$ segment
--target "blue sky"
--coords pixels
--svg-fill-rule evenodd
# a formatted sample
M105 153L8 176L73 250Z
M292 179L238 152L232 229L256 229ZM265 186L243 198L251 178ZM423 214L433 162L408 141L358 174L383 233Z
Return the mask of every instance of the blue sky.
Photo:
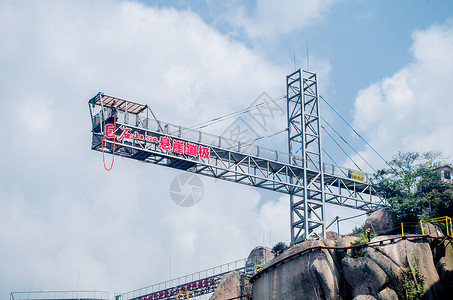
M257 1L229 1L222 3L211 1L141 1L148 5L194 11L208 24L220 32L248 45L268 59L292 68L294 53L296 56L296 63L298 67L306 68L307 42L310 55L327 59L332 68L329 74L331 89L326 91L331 99L341 103L353 101L358 91L388 75L394 73L411 61L410 49L412 42L412 33L417 30L423 30L435 24L444 24L452 15L452 3L446 0L440 1L419 0L411 1L356 1L319 1L327 7L321 16L305 26L297 28L288 27L290 32L273 36L269 39L251 40L244 34L244 30L229 22L231 11L242 9L249 15L256 13ZM340 104L338 108L346 118L352 107L344 108ZM287 0L280 3L289 12L292 6ZM282 16L278 15L269 23L278 22Z
M110 173L104 170L100 153L91 151L91 127L87 103L98 91L149 105L159 119L185 126L189 126L249 107L264 91L274 98L285 94L285 76L294 70L294 54L297 67L306 68L307 42L309 47L310 70L318 73L320 93L388 160L399 151L442 150L448 161L453 161L453 142L451 138L453 63L453 7L452 1L268 1L90 1L0 1L0 88L2 92L0 166L0 298L7 298L11 291L38 290L105 290L111 292L125 292L167 279L171 276L178 276L244 257L257 245L273 246L280 241L289 241L289 206L287 197L202 177L204 196L195 207L181 208L170 199L169 186L180 172L119 158ZM384 167L383 162L351 134L324 105L325 118L340 130L375 167ZM265 135L285 128L285 118L281 114L258 133ZM324 138L326 147L341 165L350 166L350 162ZM285 150L285 137L280 135L263 142L268 147ZM205 129L220 134L235 120L230 120ZM345 223L341 230L346 231L363 222L363 218ZM327 207L327 222L335 217L340 210ZM345 210L344 216L358 213Z

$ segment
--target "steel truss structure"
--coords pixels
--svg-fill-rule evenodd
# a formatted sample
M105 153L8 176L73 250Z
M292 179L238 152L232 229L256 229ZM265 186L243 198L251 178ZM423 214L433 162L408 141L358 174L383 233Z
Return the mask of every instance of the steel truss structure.
M167 300L173 300L177 299L179 293L193 292L195 297L206 294L213 293L221 280L223 276L233 271L237 271L245 275L250 276L254 274L253 271L255 266L250 264L245 258L224 264L204 270L184 276L155 284L150 286L139 289L122 294L120 300L152 300L156 299Z
M287 77L288 105L288 136L289 154L232 140L149 118L152 113L147 106L99 93L89 101L92 126L92 149L128 158L233 182L291 195L291 243L297 243L305 239L320 226L324 234L324 204L328 203L366 211L373 210L387 205L370 182L370 176L366 173L363 180L350 179L350 169L323 163L320 129L320 121L316 74L299 70ZM184 146L207 149L208 155L175 150L171 143ZM161 141L171 142L167 147L163 147Z
M303 192L300 197L291 191L290 193L291 242L295 243L307 239L316 228L321 227L322 236L325 236L324 212L325 196L324 187L325 189L322 155L321 130L317 82L317 74L306 71L299 70L286 77L287 89L287 109L288 131L288 146L290 157L289 164L303 167L303 175L299 178L291 176L291 181L295 181L302 180Z

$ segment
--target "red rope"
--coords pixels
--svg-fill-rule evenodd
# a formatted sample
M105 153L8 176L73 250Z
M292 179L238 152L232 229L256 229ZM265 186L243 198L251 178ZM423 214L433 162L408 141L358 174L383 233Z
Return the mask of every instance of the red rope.
M115 145L116 137L115 132L116 134L116 117L114 117L114 134L112 158L112 162L110 168L107 168L105 162L104 144L104 139L103 141L104 133L101 137L102 143L102 147L103 161L104 167L106 171L110 171L113 167L114 161Z

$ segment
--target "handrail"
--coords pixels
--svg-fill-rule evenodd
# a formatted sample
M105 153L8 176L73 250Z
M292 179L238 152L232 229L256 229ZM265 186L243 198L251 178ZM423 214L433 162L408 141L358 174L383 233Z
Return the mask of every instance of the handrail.
M197 130L188 128L159 120L148 118L140 119L140 122L136 121L139 119L128 121L127 113L122 112L118 112L118 124L127 126L135 130L150 130L158 132L164 135L176 136L183 138L212 147L216 147L259 157L272 160L283 163L288 163L290 154L285 152L244 142ZM325 175L337 176L354 180L368 184L371 183L372 174L362 172L349 168L338 166L333 164L323 163L323 171ZM99 112L93 116L94 127L100 124ZM350 174L361 174L360 180Z
M131 291L122 294L122 300L132 299L140 295L144 295L155 292L182 285L198 280L219 275L231 271L236 270L245 269L246 259L242 259L223 264L183 276L164 281Z
M51 299L59 300L62 299L87 299L110 300L110 293L103 291L28 291L24 292L10 292L10 300L40 299L46 300Z

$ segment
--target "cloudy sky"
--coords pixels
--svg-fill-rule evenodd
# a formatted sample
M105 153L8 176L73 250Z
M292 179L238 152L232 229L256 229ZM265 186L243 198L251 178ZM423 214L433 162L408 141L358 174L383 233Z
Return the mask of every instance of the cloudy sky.
M205 191L199 204L185 209L172 202L169 192L170 183L181 173L173 170L118 158L111 172L104 171L101 154L90 150L91 130L87 101L99 91L149 105L159 119L188 127L248 107L265 92L273 98L285 95L285 76L294 70L295 65L318 73L320 94L387 160L399 151L440 150L453 161L452 117L453 47L453 3L447 0L383 1L342 0L308 1L210 1L110 1L106 0L54 1L26 1L0 0L0 125L0 167L0 298L6 299L11 291L48 290L98 290L124 292L244 257L257 245L272 246L280 241L289 241L289 207L287 197L201 177ZM374 167L385 167L380 159L343 127L342 133ZM272 123L260 129L263 134L285 129L285 119L277 114ZM339 164L350 165L344 154L325 139L326 147ZM266 146L284 150L285 137L278 136L266 141ZM327 107L323 107L324 117L334 124L341 123ZM204 130L219 133L235 119ZM327 219L337 216L334 208L328 207ZM361 224L359 219L344 225L346 229Z

